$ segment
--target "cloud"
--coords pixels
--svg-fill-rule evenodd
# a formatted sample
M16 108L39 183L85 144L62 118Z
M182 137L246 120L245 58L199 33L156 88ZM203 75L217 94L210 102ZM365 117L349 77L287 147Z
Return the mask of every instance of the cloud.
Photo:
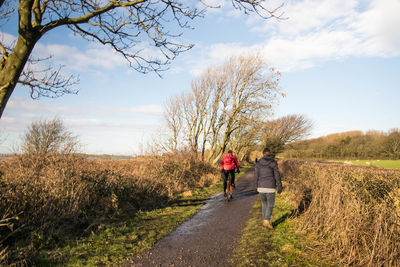
M156 121L147 120L143 122L143 120L127 119L121 119L117 117L113 118L91 117L68 116L61 115L57 117L62 119L68 129L69 130L75 133L85 133L85 135L89 135L97 133L112 132L116 133L143 132L152 133L160 127L160 123ZM33 121L53 119L55 116L48 115L48 116L29 114L25 114L20 114L3 117L0 122L0 128L3 134L17 133L22 134Z
M140 123L125 121L110 121L99 119L84 119L74 118L72 119L66 119L64 120L67 126L72 129L76 129L78 131L88 131L92 133L98 131L104 132L105 131L111 132L128 130L135 131L144 131L142 130L151 131L155 131L161 124L149 122Z
M49 116L55 116L60 114L64 115L68 115L79 116L87 115L88 113L87 109L83 109L74 107L58 105L50 104L45 103L39 100L27 99L19 97L13 97L8 101L6 112L12 114L17 113L22 114L24 113L33 115L34 113L41 114L46 114Z
M36 59L48 59L51 55L51 59L42 61L29 65L30 68L36 70L42 70L53 64L65 66L71 71L81 71L90 69L93 72L97 71L93 68L98 68L102 70L112 70L118 67L128 65L126 60L119 54L110 48L99 44L91 43L84 49L83 48L71 45L59 44L44 44L40 42L35 45L31 58ZM12 47L15 43L17 39L14 35L0 31L0 42L8 47ZM146 53L150 53L148 50Z
M313 66L319 61L340 59L353 56L361 57L390 56L399 56L400 52L398 48L400 45L400 17L395 14L400 13L400 1L394 0L383 1L375 0L371 1L367 9L360 11L356 9L357 5L354 1L339 2L344 6L338 5L338 1L334 0L318 1L321 2L321 6L307 6L307 2L315 4L315 1L309 1L305 0L306 5L303 8L314 10L315 14L323 14L310 19L308 25L306 22L304 27L293 27L292 33L284 27L281 27L282 32L276 37L269 39L264 45L263 49L266 56L272 60L278 68L289 71ZM299 14L305 14L305 18L313 15L305 11L299 10ZM296 17L294 23L300 23ZM339 15L329 15L330 13Z
M379 56L400 56L399 46L400 48L400 16L398 15L400 12L400 1L396 0L388 0L384 1L376 0L372 0L369 7L365 12L361 13L358 18L351 26L353 29L367 40L366 44L369 52Z
M190 62L190 72L194 75L198 75L209 65L220 63L232 55L238 55L255 51L261 52L268 63L282 71L294 71L312 67L321 62L331 60L339 60L349 57L400 57L400 15L400 0L394 0L381 1L377 0L372 0L363 6L360 1L352 0L347 1L335 0L304 0L302 1L290 1L281 9L289 19L278 21L273 19L263 20L250 16L246 22L252 31L272 36L262 42L249 46L238 43L224 43L216 44L206 47L201 47L201 60Z
M126 115L137 115L158 116L162 115L163 110L163 106L159 105L142 105L131 107L118 107L102 106L90 104L82 104L70 106L69 105L51 104L38 100L34 100L29 98L27 99L20 97L12 97L7 104L6 117L9 115L11 116L17 114L28 114L32 117L35 117L35 114L45 114L49 117L60 116L99 116L104 117L105 115L112 116L122 113Z
M71 131L90 133L90 132L111 131L137 131L152 132L161 126L159 122L164 108L160 105L141 105L133 107L117 107L103 106L88 104L77 108L75 104L74 106L47 103L38 100L26 99L19 97L14 97L7 103L7 108L0 122L0 128L2 132L15 133L23 133L33 121L43 120L56 118L61 118L66 124Z
M49 63L59 65L66 66L69 71L82 71L89 70L96 73L96 68L102 71L105 70L113 70L119 67L124 66L129 67L129 62L119 53L107 46L92 42L85 46L68 45L64 44L72 40L65 40L61 43L56 43L46 44L39 41L35 46L30 58L41 59L47 59L51 55L51 60L40 62L39 66L36 66L37 69L45 68ZM136 58L139 62L141 58L162 62L166 60L166 57L161 50L155 47L151 44L147 42L139 42L133 47L131 53L136 55ZM0 41L8 46L15 42L17 38L10 34L4 32L0 32ZM148 64L144 61L142 61L143 66ZM73 40L75 37L69 37ZM163 51L167 54L169 52Z
M159 123L153 122L114 121L92 118L61 118L67 129L74 134L77 134L79 139L83 145L83 152L90 153L132 153L137 146L142 142L150 138L161 126ZM0 136L0 153L11 153L15 152L23 134L31 123L39 119L25 114L25 115L3 117L0 122L1 135ZM53 119L51 117L47 119Z
M159 105L138 105L140 106L128 107L118 107L100 106L94 107L91 109L99 111L96 115L103 117L127 116L132 117L139 116L142 118L144 117L142 116L160 117L163 113L163 106Z
M142 106L138 106L130 108L125 109L121 109L120 112L125 112L142 114L147 115L153 115L157 116L162 115L164 109L162 106L158 105L140 105Z
M290 36L301 34L321 29L325 29L328 27L340 25L344 19L355 15L355 9L358 4L356 0L349 0L345 1L339 0L310 0L296 1L292 0L285 3L281 10L283 12L286 19L278 21L273 19L265 20L255 17L249 17L248 21L248 25L252 26L252 31L263 32L272 32L279 35Z
M187 70L194 76L198 76L210 66L220 64L225 61L230 57L236 55L241 55L261 50L261 46L257 45L251 46L244 46L239 43L219 43L209 46L203 46L199 45L195 47L196 53L191 56L186 58Z
M312 67L320 61L335 60L351 56L361 56L366 54L365 50L359 48L363 45L362 40L357 39L350 33L346 31L321 31L319 32L297 37L293 39L286 39L278 38L269 40L266 44L263 45L262 50L265 57L272 65L282 71L293 71Z
M40 43L36 45L35 55L40 55L42 58L50 55L53 56L53 61L59 64L68 66L69 69L76 70L83 70L94 67L109 70L114 69L121 66L126 65L126 60L110 48L92 43L87 49L82 49L75 46L60 44L53 44L45 45Z
M15 43L17 39L15 36L8 33L7 33L0 31L0 42L5 46L11 47L13 43Z

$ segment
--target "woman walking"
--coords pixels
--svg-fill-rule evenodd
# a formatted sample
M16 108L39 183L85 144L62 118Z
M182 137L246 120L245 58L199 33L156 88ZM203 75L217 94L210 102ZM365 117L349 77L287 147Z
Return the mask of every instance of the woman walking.
M260 194L262 205L262 209L263 225L270 229L274 229L270 221L273 208L274 208L276 187L279 195L282 191L282 185L279 171L277 162L272 156L269 148L264 148L263 152L263 156L257 163L255 167L255 178L257 190Z

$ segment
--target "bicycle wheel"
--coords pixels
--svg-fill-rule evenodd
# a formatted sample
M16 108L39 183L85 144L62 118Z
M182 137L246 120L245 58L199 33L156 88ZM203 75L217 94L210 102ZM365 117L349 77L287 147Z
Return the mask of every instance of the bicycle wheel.
M229 178L227 186L227 194L226 194L228 202L231 198L232 200L232 178L230 175Z

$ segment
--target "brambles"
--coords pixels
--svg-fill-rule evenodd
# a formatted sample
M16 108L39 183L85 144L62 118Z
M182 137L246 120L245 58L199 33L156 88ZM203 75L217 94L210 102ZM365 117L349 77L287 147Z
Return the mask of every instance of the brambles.
M398 266L400 262L400 228L398 223L400 218L399 207L400 194L398 189L400 185L400 171L380 169L370 167L348 166L342 164L326 163L321 163L314 161L292 161L285 161L280 164L288 190L295 196L298 204L299 226L302 230L316 234L325 241L320 249L326 256L335 258L342 265L367 266Z
M0 164L0 219L12 218L4 225L0 225L0 264L8 264L31 259L42 249L50 248L57 244L89 234L100 226L104 219L126 212L133 214L138 211L160 207L173 200L182 192L204 184L204 176L214 180L210 183L215 183L219 178L212 166L192 159L183 155L148 157L140 157L125 161L92 161L69 154L62 154L46 157L43 164L38 169L36 164L37 155L30 154L14 157Z

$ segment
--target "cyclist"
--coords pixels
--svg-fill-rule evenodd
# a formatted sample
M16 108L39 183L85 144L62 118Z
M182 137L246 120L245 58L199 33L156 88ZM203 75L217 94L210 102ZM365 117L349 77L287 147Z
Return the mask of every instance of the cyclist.
M232 186L235 187L235 168L238 173L240 173L239 165L238 162L237 158L234 154L233 156L232 150L228 150L228 153L222 157L221 166L222 177L224 181L223 185L224 189L224 195L226 190L227 184L230 175L232 178Z

